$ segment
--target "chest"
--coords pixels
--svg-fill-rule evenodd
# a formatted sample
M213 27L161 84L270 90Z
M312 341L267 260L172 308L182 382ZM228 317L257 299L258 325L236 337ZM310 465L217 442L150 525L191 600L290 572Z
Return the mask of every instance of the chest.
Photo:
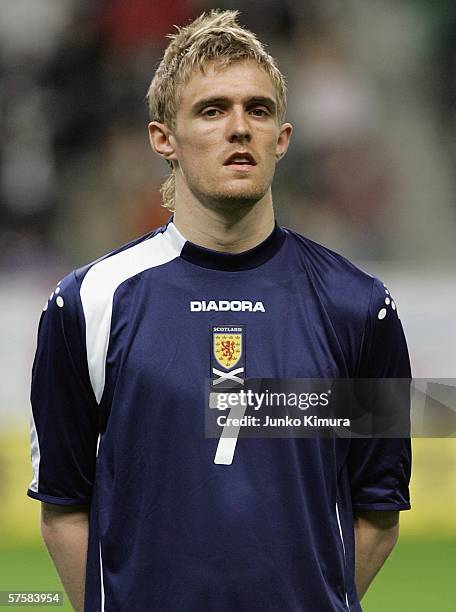
M171 377L175 380L200 380L211 377L214 367L222 371L242 368L243 378L303 378L338 377L346 375L347 369L346 359L334 330L330 316L313 292L302 286L300 291L293 281L281 281L267 286L229 283L223 285L190 283L183 286L146 287L139 291L131 291L119 297L114 305L107 359L107 375L113 383L120 378L140 375L152 385Z

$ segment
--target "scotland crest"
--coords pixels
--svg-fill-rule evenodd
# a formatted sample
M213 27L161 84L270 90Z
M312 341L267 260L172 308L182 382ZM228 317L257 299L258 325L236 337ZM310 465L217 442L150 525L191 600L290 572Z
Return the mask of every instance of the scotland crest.
M245 328L241 325L218 325L211 328L211 370L212 386L222 385L224 387L230 387L243 385L245 376Z

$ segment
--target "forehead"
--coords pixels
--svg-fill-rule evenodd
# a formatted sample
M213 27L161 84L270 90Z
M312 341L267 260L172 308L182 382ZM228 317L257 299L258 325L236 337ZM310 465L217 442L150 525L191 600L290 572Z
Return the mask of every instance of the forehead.
M222 65L212 61L201 68L195 68L181 88L179 99L178 110L189 108L199 99L214 97L222 97L235 100L256 97L269 97L277 101L276 91L271 79L265 70L253 60L236 60L227 65Z

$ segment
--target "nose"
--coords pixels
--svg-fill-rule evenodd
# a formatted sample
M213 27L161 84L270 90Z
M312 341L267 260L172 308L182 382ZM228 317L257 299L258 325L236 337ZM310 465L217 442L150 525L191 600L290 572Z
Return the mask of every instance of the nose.
M250 142L252 134L245 109L241 108L237 109L236 108L232 110L231 119L228 124L228 138L229 142L243 141Z

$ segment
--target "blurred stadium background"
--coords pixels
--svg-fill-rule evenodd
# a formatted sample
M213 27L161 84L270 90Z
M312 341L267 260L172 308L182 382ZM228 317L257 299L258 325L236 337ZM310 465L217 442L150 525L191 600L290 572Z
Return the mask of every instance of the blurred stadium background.
M47 590L60 586L39 538L39 504L24 496L31 477L28 444L28 389L38 319L45 300L64 273L161 224L169 216L160 206L158 189L167 169L149 152L146 129L147 116L144 96L165 43L164 34L208 8L240 8L242 22L265 40L289 80L289 117L296 127L290 152L277 171L274 194L279 221L346 255L384 280L396 299L408 339L415 377L454 377L456 362L456 243L456 5L454 0L281 0L258 0L209 3L199 0L2 0L0 4L0 239L0 359L2 378L0 389L0 590ZM454 438L414 439L413 510L402 515L401 541L362 604L367 612L444 612L456 609L456 443Z

